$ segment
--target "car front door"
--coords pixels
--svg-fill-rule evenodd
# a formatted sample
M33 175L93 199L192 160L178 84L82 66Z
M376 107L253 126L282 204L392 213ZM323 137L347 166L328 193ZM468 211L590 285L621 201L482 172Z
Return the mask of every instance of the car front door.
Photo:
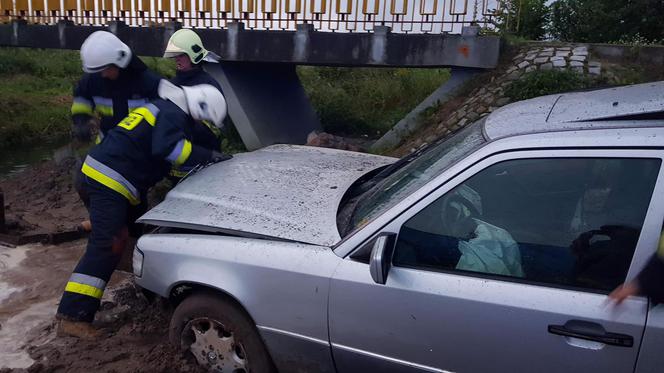
M607 306L607 293L624 281L632 263L640 265L657 244L662 220L662 202L650 198L663 193L660 170L662 152L654 150L608 150L526 151L499 154L479 162L404 212L343 261L332 278L329 306L329 329L335 362L339 372L374 371L546 372L633 372L645 326L648 303L645 298L631 298L618 308Z

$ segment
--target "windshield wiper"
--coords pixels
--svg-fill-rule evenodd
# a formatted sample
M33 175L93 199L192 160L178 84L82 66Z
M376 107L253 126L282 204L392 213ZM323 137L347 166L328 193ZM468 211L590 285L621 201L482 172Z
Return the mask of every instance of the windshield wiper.
M213 164L215 164L211 162L209 162L204 164L202 163L195 166L190 170L178 181L176 185L179 184L190 176L207 167Z

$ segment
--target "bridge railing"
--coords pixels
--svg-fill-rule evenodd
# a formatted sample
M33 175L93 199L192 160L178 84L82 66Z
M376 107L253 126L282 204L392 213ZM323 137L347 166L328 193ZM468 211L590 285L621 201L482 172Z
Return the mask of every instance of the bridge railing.
M230 22L243 22L246 29L275 30L295 30L297 24L305 23L312 24L317 31L346 32L370 32L378 25L389 26L396 33L459 33L462 26L473 23L492 29L497 16L502 12L504 0L0 0L0 23L20 19L30 23L51 24L64 19L82 25L106 25L111 21L122 21L131 26L144 27L172 21L181 22L186 27L226 28Z

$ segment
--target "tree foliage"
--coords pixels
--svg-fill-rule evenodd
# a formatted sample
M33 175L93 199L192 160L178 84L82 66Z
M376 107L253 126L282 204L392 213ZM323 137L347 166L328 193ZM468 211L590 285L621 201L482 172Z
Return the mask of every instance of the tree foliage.
M550 32L553 37L563 41L586 42L614 42L639 38L652 41L664 40L664 1L660 0L558 0L551 5L551 17Z
M508 0L503 3L503 11L498 21L500 31L505 32L531 40L542 40L546 35L546 29L549 22L549 9L546 4L546 0Z

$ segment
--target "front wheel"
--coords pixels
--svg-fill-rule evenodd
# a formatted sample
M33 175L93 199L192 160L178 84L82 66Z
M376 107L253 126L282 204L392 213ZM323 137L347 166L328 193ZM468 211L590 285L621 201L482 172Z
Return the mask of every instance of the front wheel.
M169 335L170 342L184 351L189 350L201 366L216 372L252 373L276 372L268 353L252 321L240 308L218 296L207 293L197 293L188 297L178 305L171 319Z

